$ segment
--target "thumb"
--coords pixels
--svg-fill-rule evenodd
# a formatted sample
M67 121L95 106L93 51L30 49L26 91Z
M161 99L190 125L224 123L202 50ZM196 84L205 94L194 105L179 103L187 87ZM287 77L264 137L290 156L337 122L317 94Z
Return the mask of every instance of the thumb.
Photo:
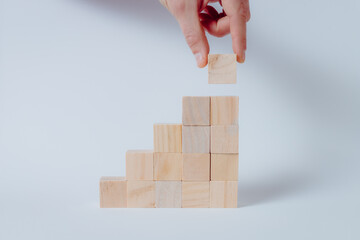
M196 7L192 8L185 7L184 11L176 15L177 20L184 35L187 43L195 57L197 62L198 67L202 68L207 65L207 58L209 51L209 45L206 37L205 32L200 22L199 15Z

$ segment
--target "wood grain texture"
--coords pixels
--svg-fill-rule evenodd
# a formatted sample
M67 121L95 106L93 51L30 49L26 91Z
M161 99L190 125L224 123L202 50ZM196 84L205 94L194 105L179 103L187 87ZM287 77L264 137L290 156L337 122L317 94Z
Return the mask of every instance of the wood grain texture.
M182 154L180 153L154 153L154 180L164 180L175 181L179 181L181 180L182 170Z
M102 177L100 180L100 208L126 208L127 206L127 182L124 177Z
M210 186L209 182L182 182L182 207L185 208L209 208L210 204Z
M210 151L210 126L183 126L182 133L182 143L182 152L185 153L209 153Z
M213 208L236 208L237 206L238 181L211 181L210 184L210 207Z
M211 126L211 153L238 153L239 151L239 131L238 126L233 125L230 125L226 126Z
M156 181L156 207L159 208L181 208L181 181Z
M185 181L209 181L210 179L210 154L196 153L183 153L183 167L182 180Z
M213 96L215 97L211 97L211 125L238 125L239 109L239 97L237 96Z
M210 124L210 97L185 96L182 100L182 121L183 125L188 126L209 126Z
M211 181L237 181L238 179L238 163L239 155L237 154L211 154Z
M210 54L208 57L208 83L211 84L235 84L237 79L237 71L236 69L237 65L236 58L236 54Z
M154 152L166 152L170 153L177 152L181 152L182 150L182 125L180 124L154 124Z
M130 150L126 152L126 179L129 180L153 180L153 151L151 150Z
M155 182L153 181L133 181L129 180L128 182L127 191L127 203L128 208L154 208L155 206Z

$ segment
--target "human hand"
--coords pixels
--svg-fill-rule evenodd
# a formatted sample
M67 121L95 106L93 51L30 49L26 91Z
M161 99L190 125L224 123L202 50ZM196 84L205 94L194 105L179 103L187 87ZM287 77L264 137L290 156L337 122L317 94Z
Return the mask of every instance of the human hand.
M198 67L204 67L207 65L209 50L209 46L204 29L210 34L217 37L221 37L231 33L233 51L237 56L237 61L241 63L245 62L246 38L246 22L250 20L249 0L159 0L172 14L177 20L188 44L196 59ZM219 2L223 8L223 13L218 13L212 6L208 5L209 2Z

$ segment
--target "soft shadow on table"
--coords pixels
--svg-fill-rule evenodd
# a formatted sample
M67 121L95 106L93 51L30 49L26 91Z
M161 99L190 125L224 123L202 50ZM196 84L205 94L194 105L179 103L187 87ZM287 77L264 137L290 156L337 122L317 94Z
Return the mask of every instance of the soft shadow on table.
M246 182L238 181L238 208L271 202L284 197L288 197L305 192L314 186L314 181L304 175L305 176L298 176L281 175L275 176L269 179L261 179L257 181L250 182Z
M325 182L336 179L341 174L332 163L338 161L345 151L343 147L352 141L360 133L358 125L360 121L360 114L359 110L360 102L358 95L359 84L356 80L356 73L347 71L339 72L329 67L325 68L323 63L306 58L296 56L282 48L281 44L277 44L273 41L268 41L258 34L257 29L250 29L249 34L253 51L248 54L248 60L253 62L259 70L272 76L272 81L264 81L264 84L268 84L281 91L284 101L289 101L296 106L302 107L307 115L312 119L313 128L320 131L315 133L316 139L309 139L309 149L303 149L308 152L314 151L314 147L321 142L321 150L315 148L315 151L322 151L313 155L321 157L304 158L303 168L298 169L296 174L289 174L285 171L268 176L255 181L239 182L238 205L240 207L259 204L321 188ZM157 0L74 0L98 6L100 10L113 11L120 15L126 15L129 19L140 22L145 27L157 28L171 34L175 31L180 31L175 20ZM344 158L342 164L351 168L353 164ZM309 164L314 166L310 173L307 168ZM330 141L336 138L342 144L339 148L339 142ZM328 155L332 151L336 152L332 155Z
M248 182L239 182L238 205L240 207L265 203L278 199L319 190L323 187L334 182L339 183L358 166L356 159L356 144L359 140L360 132L359 124L360 120L360 84L356 71L346 71L338 68L334 69L321 62L317 62L311 59L306 59L287 52L274 42L271 46L265 39L257 37L250 43L256 46L256 50L251 53L252 57L258 66L271 77L272 81L262 80L262 84L278 91L285 102L289 102L303 114L301 117L307 120L306 124L308 129L306 143L299 151L301 163L296 169L283 170L277 173L269 173L269 176ZM290 162L292 158L286 156L284 162Z

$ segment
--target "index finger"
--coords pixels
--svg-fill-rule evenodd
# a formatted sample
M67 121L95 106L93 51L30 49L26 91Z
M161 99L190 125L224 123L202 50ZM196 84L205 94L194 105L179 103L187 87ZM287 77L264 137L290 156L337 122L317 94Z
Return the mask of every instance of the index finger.
M232 46L234 51L237 55L238 62L242 63L245 61L246 41L246 23L250 17L249 4L248 0L222 0L224 10L229 17L230 25L230 31L232 39Z
M237 58L238 62L242 63L245 61L246 41L246 19L240 15L234 15L233 17L229 16L230 20L230 30L232 41L232 46L234 51L237 55Z

